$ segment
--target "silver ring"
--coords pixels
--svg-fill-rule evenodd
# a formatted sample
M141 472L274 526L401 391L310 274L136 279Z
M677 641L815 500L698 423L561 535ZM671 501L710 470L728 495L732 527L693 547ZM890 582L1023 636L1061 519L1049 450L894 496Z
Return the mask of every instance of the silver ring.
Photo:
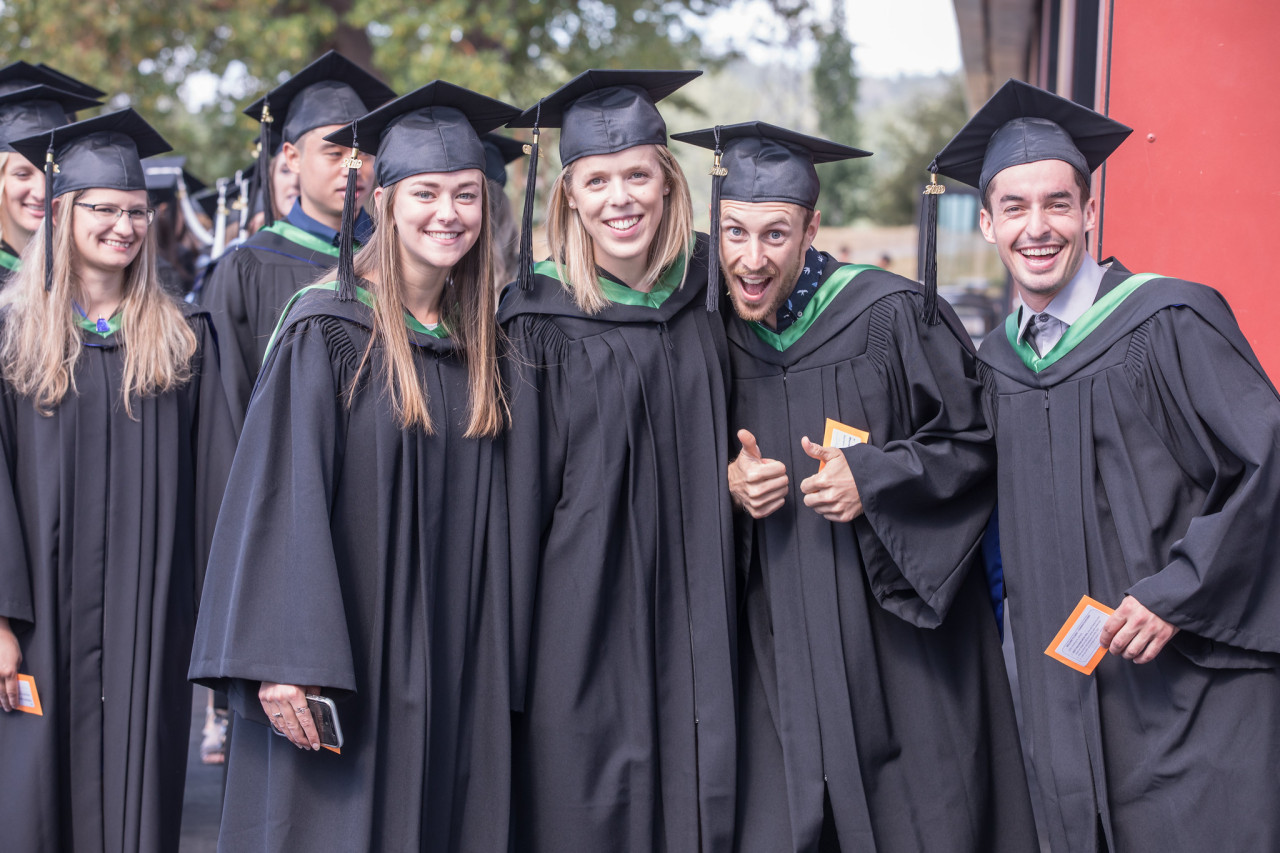
M301 706L303 707L299 707L293 708L298 715L308 710L306 706Z
M280 718L284 715L281 713L273 713L272 716L274 718Z

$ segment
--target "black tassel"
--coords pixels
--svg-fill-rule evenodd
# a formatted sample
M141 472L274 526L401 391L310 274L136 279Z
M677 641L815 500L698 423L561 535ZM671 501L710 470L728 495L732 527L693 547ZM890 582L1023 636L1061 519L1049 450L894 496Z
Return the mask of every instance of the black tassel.
M55 170L54 157L54 134L51 132L44 167L46 186L44 201L44 234L45 238L44 255L44 268L45 288L46 292L51 291L53 284L53 216L52 208L53 190L53 175Z
M532 247L533 213L535 200L539 149L539 130L541 101L538 102L535 118L532 143L526 149L528 160L525 195L523 208L519 248L518 279L520 290L529 291L533 286L533 254Z
M936 176L938 169L936 159L930 166L930 182L924 189L924 211L921 240L923 247L920 256L922 268L922 281L924 289L924 304L921 316L922 321L928 325L936 325L941 321L937 304L938 295L937 276L937 233L938 197L945 192L945 187L937 182Z
M339 285L336 298L340 301L354 301L357 297L357 281L354 269L354 224L356 216L356 188L359 170L363 166L359 156L355 121L352 127L352 147L348 158L343 162L348 171L339 238L339 251L337 272Z
M720 209L723 178L727 175L727 171L721 164L722 150L720 144L720 134L721 126L716 125L713 130L715 140L714 159L713 166L710 173L713 177L710 210L708 263L708 278L706 298L706 310L711 313L717 313L720 293Z
M275 222L274 206L271 188L271 175L272 141L271 127L273 120L267 101L264 100L260 120L260 133L256 172L254 182L261 194L264 216L264 227L271 225ZM251 192L250 196L251 200L255 194Z

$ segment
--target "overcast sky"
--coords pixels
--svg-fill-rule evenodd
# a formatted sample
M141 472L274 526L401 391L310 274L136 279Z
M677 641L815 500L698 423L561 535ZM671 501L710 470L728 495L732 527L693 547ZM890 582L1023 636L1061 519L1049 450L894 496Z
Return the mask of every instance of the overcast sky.
M849 38L853 41L860 74L868 77L957 71L960 67L959 41L952 0L844 0ZM777 24L764 0L744 0L730 9L708 18L702 36L713 46L733 45L759 61L794 61L805 65L812 61L811 52L797 55L784 50L763 48L753 37L773 40ZM819 0L815 5L820 12L830 8L830 0Z

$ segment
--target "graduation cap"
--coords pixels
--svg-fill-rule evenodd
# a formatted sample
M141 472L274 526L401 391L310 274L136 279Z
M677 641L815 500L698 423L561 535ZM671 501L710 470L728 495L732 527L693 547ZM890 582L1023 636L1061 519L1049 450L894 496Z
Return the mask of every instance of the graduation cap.
M45 266L46 290L52 285L52 199L73 191L92 188L105 188L129 191L148 189L141 159L170 151L172 147L134 110L126 109L55 128L11 142L12 148L34 163L44 163L46 183L45 202Z
M937 263L936 258L937 197L946 190L935 180L938 173L977 188L982 196L995 175L1008 167L1046 160L1061 160L1072 166L1087 183L1092 172L1128 137L1132 129L1091 109L1024 82L1011 78L989 99L930 163L931 182L925 189L925 224L922 230L926 308L933 313L925 319L936 324Z
M275 221L270 201L269 166L272 151L284 142L296 143L302 135L319 127L348 124L395 97L395 92L362 68L332 49L250 105L244 113L260 122L258 183L263 195L263 205L268 225ZM279 131L273 130L273 126L281 115L283 120Z
M700 75L702 71L646 70L609 70L594 69L583 72L524 112L507 127L532 127L533 133L523 214L519 259L520 288L527 290L532 287L532 218L541 127L561 127L559 146L562 166L566 167L584 156L615 153L644 144L666 145L666 126L655 104Z
M68 123L70 114L80 109L98 106L98 101L44 84L38 84L0 94L0 152L13 151L9 140L35 135Z
M350 147L352 152L345 162L348 176L339 243L339 299L354 299L356 283L353 266L353 253L356 175L361 165L358 155L360 149L376 153L375 184L386 188L412 175L477 169L484 172L488 156L478 135L501 126L520 113L517 107L444 81L436 80L380 107L326 136L326 141Z
M725 199L751 203L780 202L795 204L809 210L815 209L821 185L813 165L869 156L869 152L763 122L755 121L675 134L671 138L714 151L715 157L711 172L713 179L708 270L707 309L715 311L719 293L719 236L720 202Z
M176 200L181 188L190 198L205 189L206 185L185 169L186 156L158 156L147 159L143 164L145 180L153 204Z
M505 186L507 179L507 165L525 154L525 143L509 137L493 133L484 133L479 137L485 148L486 158L485 174L487 179L497 182L501 186Z
M41 62L37 67L60 82L53 83L56 87L93 99L100 99L105 97L107 93L80 80Z

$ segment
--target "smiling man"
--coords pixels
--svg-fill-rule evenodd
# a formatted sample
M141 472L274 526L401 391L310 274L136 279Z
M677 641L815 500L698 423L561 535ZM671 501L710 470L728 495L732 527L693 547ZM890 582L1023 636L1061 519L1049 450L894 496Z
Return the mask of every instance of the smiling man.
M211 308L221 339L222 374L238 429L242 423L269 338L285 304L300 288L311 283L337 263L343 203L348 171L343 164L350 150L324 140L325 136L394 98L394 92L363 69L331 50L246 109L244 113L278 127L284 143L280 155L299 179L299 196L286 217L266 226L220 262L204 287L203 301ZM371 188L374 157L364 155L357 185L357 203L362 203ZM370 217L361 210L354 234L358 244L372 232Z
M1007 681L977 550L994 502L993 447L983 420L971 344L948 305L933 309L917 284L878 268L845 264L811 246L822 218L816 206L820 188L814 163L866 156L866 152L757 122L674 135L677 139L723 152L711 223L735 316L726 319L733 378L729 417L743 448L728 468L730 490L740 509L739 566L745 585L740 623L738 851L894 850L1027 851L1036 843Z
M1280 549L1276 510L1280 500L1280 402L1220 294L1202 285L1147 274L1133 275L1116 261L1097 264L1087 242L1099 216L1089 177L1131 131L1100 114L1018 81L1008 81L938 156L932 169L978 188L984 201L979 224L1008 270L1022 305L978 352L999 454L1000 531L1022 697L1027 751L1039 783L1047 833L1054 850L1280 850L1280 788L1273 777L1280 760L1280 590L1273 564ZM1115 611L1102 626L1100 643L1110 651L1089 677L1042 654L1085 594Z

